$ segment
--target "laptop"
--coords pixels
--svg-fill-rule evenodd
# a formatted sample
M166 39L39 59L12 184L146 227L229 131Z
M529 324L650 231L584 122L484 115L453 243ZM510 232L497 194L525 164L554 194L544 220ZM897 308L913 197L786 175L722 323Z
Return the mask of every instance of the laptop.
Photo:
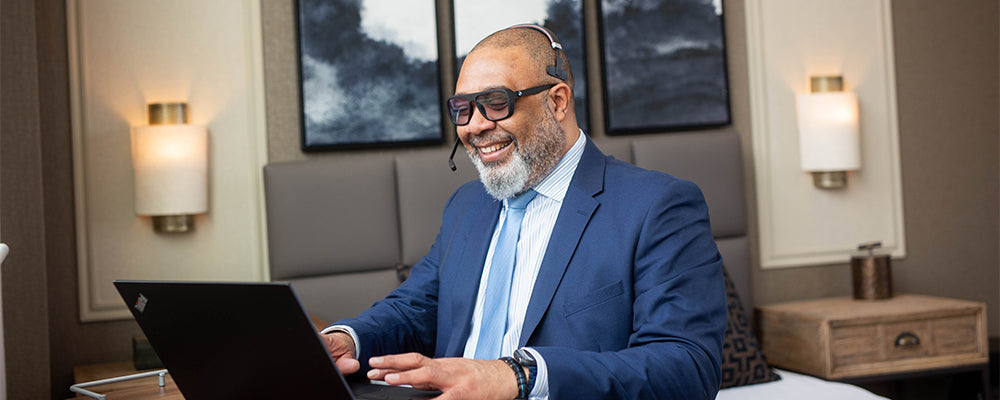
M402 387L347 381L337 368L289 283L228 283L140 281L114 281L115 286L184 397L189 400L210 399L275 399L288 398L350 400L357 399L429 399L441 394Z

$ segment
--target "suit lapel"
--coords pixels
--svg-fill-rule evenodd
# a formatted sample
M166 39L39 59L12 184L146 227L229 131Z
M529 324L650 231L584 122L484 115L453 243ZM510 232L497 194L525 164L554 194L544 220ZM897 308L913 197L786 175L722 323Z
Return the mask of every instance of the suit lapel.
M502 205L484 193L485 202L477 202L466 215L471 215L471 223L461 224L471 228L467 231L458 232L465 238L458 237L452 242L459 243L464 248L457 250L461 256L457 258L461 264L454 269L454 300L451 305L452 326L451 332L456 333L448 343L445 356L456 357L461 357L471 329L470 324L488 249Z
M520 338L519 348L525 346L547 310L581 238L584 231L599 203L594 196L602 191L606 158L588 138L586 147L565 197L555 225L532 292Z

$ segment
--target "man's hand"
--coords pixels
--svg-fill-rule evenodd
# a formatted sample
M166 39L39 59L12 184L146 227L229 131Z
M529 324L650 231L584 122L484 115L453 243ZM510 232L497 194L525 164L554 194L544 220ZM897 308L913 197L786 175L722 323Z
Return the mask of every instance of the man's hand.
M411 385L416 388L426 390L438 390L444 393L437 398L441 400L484 399L511 400L518 396L518 391L515 374L503 360L473 360L461 358L450 358L432 359L417 353L406 354L375 357L368 360L372 368L367 375L369 379L382 380L392 385Z
M356 346L351 336L345 332L336 331L321 335L329 352L335 361L338 368L345 376L356 372L360 369L360 364L356 359Z

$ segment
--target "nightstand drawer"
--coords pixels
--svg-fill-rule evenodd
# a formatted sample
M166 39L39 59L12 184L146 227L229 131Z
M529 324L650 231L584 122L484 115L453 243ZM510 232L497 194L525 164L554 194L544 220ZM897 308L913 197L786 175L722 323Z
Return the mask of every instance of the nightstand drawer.
M836 366L855 365L881 361L885 359L882 343L884 340L880 337L878 326L873 325L840 327L831 330L832 363Z
M885 301L861 301L845 298L792 302L758 307L757 314L761 345L769 363L779 367L806 373L828 379L844 379L987 363L985 304L922 296L901 295Z
M925 357L970 354L977 354L979 350L977 340L977 320L976 315L961 316L858 326L843 326L831 328L831 352L834 368L886 361L901 360Z
M970 315L951 318L943 318L937 319L931 322L931 328L934 335L936 353L941 355L971 353L975 353L979 351L977 340L979 334L976 315Z

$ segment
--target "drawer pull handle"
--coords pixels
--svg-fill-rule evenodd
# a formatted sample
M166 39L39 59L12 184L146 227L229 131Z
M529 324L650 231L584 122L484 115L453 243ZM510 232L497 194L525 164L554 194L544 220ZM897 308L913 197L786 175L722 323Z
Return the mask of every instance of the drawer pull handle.
M920 341L919 337L914 334L910 332L902 332L895 340L895 347L905 347L918 346L920 345Z

